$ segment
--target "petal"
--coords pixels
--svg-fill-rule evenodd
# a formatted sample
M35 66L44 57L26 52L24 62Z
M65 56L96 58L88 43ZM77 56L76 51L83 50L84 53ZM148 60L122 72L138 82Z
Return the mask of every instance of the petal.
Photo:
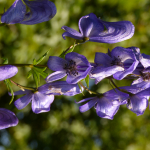
M14 91L14 95L19 95L26 94L32 91L30 90L23 90L25 91L20 90L15 92ZM10 95L11 95L11 94L10 93Z
M102 53L98 52L96 52L95 57L95 58L94 62L99 65L104 66L110 66L111 62L112 62L112 58L107 54Z
M0 108L0 130L3 129L13 126L16 126L18 124L18 120L14 113L13 112L9 110L4 108Z
M83 39L83 35L75 30L66 26L64 26L60 29L65 29L63 30L67 31L62 34L62 37L65 39L66 36L76 39L82 40Z
M133 63L129 68L124 71L118 72L112 76L117 80L121 80L128 75L132 73L133 73L133 72L136 68L139 62L137 61L133 62Z
M29 93L26 95L18 99L14 102L14 104L16 107L16 108L20 110L21 109L22 109L27 106L30 102L33 96L33 93L29 92L31 93Z
M76 64L76 65L83 66L91 66L86 57L77 53L73 52L69 53L67 53L65 57L66 60L69 61L73 60Z
M27 25L37 24L43 22L48 21L54 17L56 13L56 7L54 3L48 0L38 0L34 1L24 0L25 4L29 7L30 11L31 12L26 13L26 14L23 21L22 20L21 24L29 24Z
M54 71L63 71L65 66L66 63L67 65L67 61L65 59L55 56L50 56L48 61L47 64L49 68L50 69Z
M114 74L117 72L123 71L124 69L124 68L119 66L113 65L115 66L108 67L104 68L106 67L100 69L99 67L94 68L90 75L90 78L92 78L96 79L96 83L94 84L96 84L101 81L101 80Z
M26 6L23 2L22 0L16 0L8 10L2 15L1 20L2 23L11 24L20 23L24 18L26 11Z
M86 70L82 71L79 71L78 69L78 75L68 75L66 80L67 82L67 83L71 84L75 84L79 82L79 81L83 79L87 76L91 69L91 67L87 67Z
M102 32L104 30L104 26L103 25L96 16L95 14L91 13L88 15L84 16L80 18L79 23L79 29L81 32L81 33L84 37L88 37L95 36Z
M50 106L51 104L54 100L54 95L46 95L39 92L36 92L34 95L34 97L32 101L32 109L34 113L38 114L39 113L46 112L50 111Z
M123 41L132 37L134 33L135 27L134 29L134 25L131 22L127 21L111 22L107 22L100 20L99 20L105 27L108 30L104 30L103 32L96 34L98 35L90 36L89 41L104 43L115 43Z
M65 81L56 81L58 82L54 82L46 84L45 84L38 88L38 91L45 94L48 94L61 95L73 96L77 94L81 93L81 90L80 90L78 85L76 84L69 84Z
M80 112L82 112L82 113L89 110L90 109L97 103L98 98L95 98L91 100L85 104L79 107Z
M111 99L108 99L104 97L100 98L100 99L97 104L96 109L97 115L100 117L110 119L112 120L114 116L117 112L119 110L119 106L118 105L114 105L111 103Z
M127 105L127 108L131 110L132 111L138 115L136 116L142 115L147 107L148 105L148 101L146 97L142 96L139 97L138 95L133 95L135 96L130 96L130 101Z
M111 52L111 56L115 58L119 57L119 60L120 58L122 62L125 62L127 60L133 60L133 61L137 60L132 50L133 49L129 49L121 47L115 47Z
M142 54L143 57L142 57L140 61L141 63L144 67L145 68L150 67L150 55Z
M9 65L5 66L1 66L0 69L0 81L10 78L17 74L18 70L17 67Z
M57 71L53 73L46 77L48 78L45 79L47 83L55 81L61 79L66 76L66 72L62 71Z

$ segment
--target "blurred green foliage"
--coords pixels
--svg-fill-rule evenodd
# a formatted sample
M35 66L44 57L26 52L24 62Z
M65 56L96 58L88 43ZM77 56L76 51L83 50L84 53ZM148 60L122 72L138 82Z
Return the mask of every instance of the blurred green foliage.
M77 104L73 101L78 100L91 96L85 92L85 97L81 94L74 97L56 96L55 100L51 106L51 111L47 113L35 114L32 111L30 105L20 111L16 109L13 104L8 105L11 98L8 96L6 87L4 82L0 82L0 93L1 107L9 109L15 112L19 119L19 124L15 127L13 127L0 131L0 150L81 150L150 150L150 112L148 107L143 116L138 116L126 108L126 106L121 106L119 111L115 116L113 120L102 119L97 116L94 108L84 113L80 113ZM95 52L107 52L108 48L112 49L117 46L127 47L134 46L139 47L142 53L150 54L149 46L150 48L150 8L150 0L109 0L57 0L53 0L57 8L57 14L52 20L35 25L24 25L18 24L0 27L0 58L4 57L8 59L10 64L20 63L23 64L32 63L34 59L39 59L43 54L49 50L49 56L56 56L60 55L62 51L66 49L74 43L74 39L68 38L63 41L61 27L65 25L78 30L78 20L84 15L86 15L92 12L105 21L116 21L127 20L132 22L135 27L135 35L130 39L119 43L113 44L96 43L88 42L75 48L75 52L85 55L91 63L94 60ZM28 68L19 68L19 73L12 79L16 82L25 86L36 86L32 79L27 79ZM97 91L104 92L112 88L106 79L96 86L92 86L94 81L91 79L90 84L91 89ZM9 8L14 1L0 0L0 13L3 13L4 8ZM116 81L117 85L121 86L126 85L130 85L131 81L124 80L126 81ZM48 57L40 64L46 64ZM41 79L41 85L45 83L45 81ZM19 89L13 85L14 91ZM48 69L46 73L50 73Z

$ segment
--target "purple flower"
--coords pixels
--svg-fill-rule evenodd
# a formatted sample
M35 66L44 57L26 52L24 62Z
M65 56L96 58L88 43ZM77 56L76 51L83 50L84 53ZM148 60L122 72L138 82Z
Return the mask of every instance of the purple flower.
M17 74L18 70L17 67L11 65L8 65L4 66L0 66L0 81L10 78Z
M40 87L35 91L28 90L22 91L21 90L14 93L14 95L26 94L26 95L20 98L14 102L14 103L18 110L22 109L28 105L31 101L32 99L32 108L33 112L37 114L39 113L46 112L50 111L50 106L54 100L54 95L65 95L72 96L81 93L81 92L77 84L69 84L64 81L58 81L60 82L49 83L44 85Z
M131 22L127 21L111 22L107 22L100 19L96 17L96 15L92 13L89 14L80 18L79 23L79 28L80 32L77 31L66 26L61 27L66 31L62 35L65 40L66 35L67 36L75 39L84 40L88 40L93 42L108 43L116 43L122 41L123 41L132 37L134 33L134 26Z
M0 130L3 129L8 128L12 126L16 126L18 124L18 120L14 113L9 110L4 108L0 108Z
M95 58L95 64L92 66L94 66L90 74L90 78L92 78L96 79L96 84L102 80L103 79L112 75L113 75L114 78L118 80L122 80L125 77L133 72L136 68L139 62L138 61L136 58L136 57L131 49L120 47L116 47L110 52L109 50L108 54L100 53L96 53Z
M123 89L129 92L130 92L130 93L127 98L126 101L127 99L127 108L131 110L133 112L137 114L137 116L142 115L147 107L148 105L148 101L150 94L150 93L147 89L147 91L141 91L141 89L136 87L137 86L134 85L130 86L120 87L120 89ZM118 91L116 92L120 94L123 92L121 92L116 89L114 90Z
M126 103L126 100L128 96L128 94L124 93L117 93L113 90L109 91L98 97L99 96L87 98L80 101L77 103L80 103L88 101L87 103L79 107L80 112L84 112L87 111L94 106L95 106L96 112L99 117L110 119L113 119L114 116L117 112L119 108L119 106Z
M8 10L2 15L1 20L2 23L11 24L15 24L17 23L30 25L39 23L47 21L51 19L55 16L56 12L56 7L53 2L52 2L48 0L36 0L32 1L28 0L16 0ZM26 6L29 8L29 12L27 11Z
M50 82L61 79L67 75L67 83L72 84L74 84L85 78L88 74L91 69L91 65L90 64L86 58L86 57L77 53L73 52L66 54L65 59L55 56L50 56L48 62L48 66L51 70L55 71L55 72L51 74L46 78L46 82Z

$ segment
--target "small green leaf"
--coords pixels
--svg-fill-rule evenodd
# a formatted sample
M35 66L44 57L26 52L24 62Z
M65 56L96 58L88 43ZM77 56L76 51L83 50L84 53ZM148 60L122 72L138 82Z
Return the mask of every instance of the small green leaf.
M87 77L85 79L86 84L89 89L89 75L87 75Z
M43 72L46 68L45 66L45 68L39 67L35 67L35 66L32 68L44 78L45 78L49 75L47 73Z
M14 98L14 94L13 90L11 86L11 81L8 79L4 80L5 83L9 92L10 92L12 96L10 101L9 104L11 104L13 102Z
M49 52L48 50L43 56L36 61L36 64L33 65L35 65L39 64L47 55Z
M83 90L80 84L78 82L79 89L80 87L81 92L83 95L84 96Z
M38 87L38 85L40 81L40 75L33 69L32 68L32 73L34 80L36 84L37 89Z
M64 56L68 53L72 52L74 49L76 45L76 41L75 41L73 46L71 46L72 48L68 50L63 51L60 55L59 57L64 58L66 57Z
M8 64L8 58L2 58L3 60L3 64Z
M30 78L32 75L32 71L31 69L28 73L27 78Z

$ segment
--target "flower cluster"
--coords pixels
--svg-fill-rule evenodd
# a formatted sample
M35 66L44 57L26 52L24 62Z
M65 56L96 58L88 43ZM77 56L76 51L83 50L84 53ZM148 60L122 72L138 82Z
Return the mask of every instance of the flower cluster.
M71 48L89 41L103 43L117 43L128 39L132 37L134 33L134 26L130 21L108 22L102 20L92 13L80 18L79 23L79 32L66 26L61 27L66 31L62 35L63 39L67 36L81 41L81 43L77 43L73 46L70 47L59 56L50 56L47 63L48 68L54 72L47 76L45 79L47 83L39 87L38 84L38 79L40 75L45 76L44 71L45 69L38 68L38 64L43 58L36 62L29 66L31 69L30 73L35 77L36 88L31 88L20 85L11 80L11 82L18 86L22 90L8 93L11 95L24 95L15 101L14 104L17 109L22 109L32 102L32 111L37 114L50 111L50 107L54 100L54 96L64 95L69 96L73 96L80 93L85 90L96 96L87 98L75 103L86 103L78 107L81 113L87 111L94 106L98 116L103 118L112 119L119 109L120 105L126 104L127 108L138 115L142 115L147 107L150 94L150 56L140 53L140 49L132 46L127 48L119 47L115 47L111 52L108 48L108 53L96 52L94 62L90 63L86 57L75 52L68 52ZM17 23L31 25L47 21L53 18L56 13L56 7L54 3L48 0L16 0L8 10L2 14L1 21L4 24L15 24ZM95 79L95 84L97 84L104 79L110 80L114 87L113 89L104 93L98 93L89 89L83 83L83 79L90 79ZM0 129L2 129L17 125L18 120L14 113L4 108L0 108ZM4 80L7 81L18 72L17 65L0 64L0 81ZM128 79L134 79L133 83L129 86L119 87L114 83L113 79L117 80ZM56 81L66 77L67 75L66 81Z

